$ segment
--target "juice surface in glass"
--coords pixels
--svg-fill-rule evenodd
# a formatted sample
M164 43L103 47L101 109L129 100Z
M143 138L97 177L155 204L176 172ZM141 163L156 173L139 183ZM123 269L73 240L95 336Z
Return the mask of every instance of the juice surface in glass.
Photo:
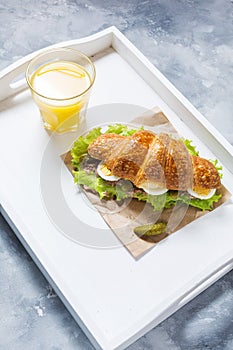
M54 61L40 66L33 74L31 78L31 84L35 93L33 93L34 98L40 110L44 122L45 128L59 132L75 130L80 123L80 115L88 100L89 95L89 91L87 91L91 83L91 79L87 71L83 67L76 63L67 61Z

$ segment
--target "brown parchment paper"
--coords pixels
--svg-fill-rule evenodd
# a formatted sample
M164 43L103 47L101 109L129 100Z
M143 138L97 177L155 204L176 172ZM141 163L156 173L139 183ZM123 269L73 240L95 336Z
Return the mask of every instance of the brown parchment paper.
M112 200L110 201L100 200L98 196L88 191L83 190L89 201L93 204L110 228L122 243L128 250L134 258L138 259L158 243L171 234L179 230L193 221L204 215L208 215L208 211L203 212L196 208L182 204L178 204L174 207L157 212L153 211L152 205L134 199L130 199L120 204ZM153 110L132 120L131 123L146 127L152 128L155 133L165 132L174 135L178 133L170 122L159 108L155 107ZM134 233L134 227L157 222L167 222L167 228L166 233L152 237L140 237ZM214 210L228 200L231 195L223 185L218 191L222 196L218 203L215 203ZM72 172L71 156L70 151L61 156L68 169Z

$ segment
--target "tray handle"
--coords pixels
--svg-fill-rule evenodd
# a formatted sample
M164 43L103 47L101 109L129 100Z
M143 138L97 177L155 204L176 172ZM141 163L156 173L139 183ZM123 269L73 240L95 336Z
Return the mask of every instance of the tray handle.
M18 93L19 92L24 90L27 86L25 75L25 71L29 61L30 61L30 57L29 56L27 60L20 60L15 63L17 64L14 64L9 67L11 69L5 69L1 75L0 76L0 87L1 85L0 94L0 101Z

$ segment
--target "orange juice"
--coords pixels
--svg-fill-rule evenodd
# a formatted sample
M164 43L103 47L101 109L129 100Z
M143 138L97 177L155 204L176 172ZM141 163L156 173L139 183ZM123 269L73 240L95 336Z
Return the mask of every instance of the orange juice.
M91 79L89 73L80 65L74 62L58 60L60 61L54 61L44 64L34 71L31 77L31 83L33 96L39 108L46 128L52 130L59 132L67 131L71 131L79 125L82 111L86 106L89 96L89 88L91 84Z

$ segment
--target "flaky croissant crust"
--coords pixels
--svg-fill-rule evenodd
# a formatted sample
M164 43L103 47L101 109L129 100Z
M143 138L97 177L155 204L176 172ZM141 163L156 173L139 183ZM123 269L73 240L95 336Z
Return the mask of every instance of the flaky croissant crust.
M217 189L221 186L220 178L217 170L211 162L198 156L191 156L184 144L181 140L175 139L164 133L156 135L150 131L145 130L141 130L130 136L122 136L114 134L104 134L100 136L89 145L88 150L89 155L104 162L111 171L112 174L124 179L132 181L135 186L142 187L147 183L154 184L159 187L166 188L172 190L180 190L184 191L190 188Z

